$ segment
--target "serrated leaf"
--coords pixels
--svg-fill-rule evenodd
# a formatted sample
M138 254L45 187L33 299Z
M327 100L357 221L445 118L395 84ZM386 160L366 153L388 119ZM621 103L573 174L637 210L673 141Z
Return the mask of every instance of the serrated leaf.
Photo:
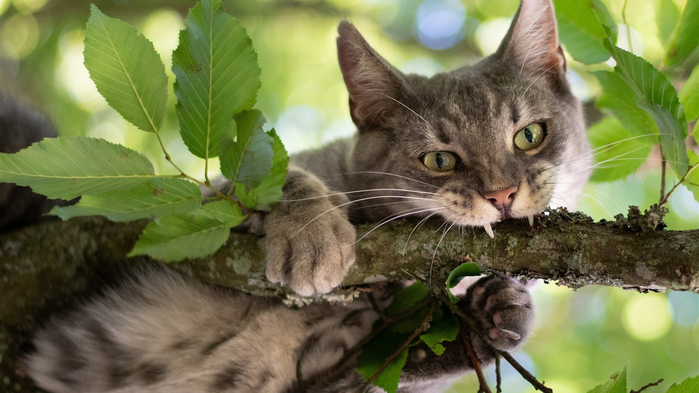
M699 38L699 0L687 0L687 2L672 42L670 46L665 60L665 64L670 67L679 65L696 49L699 44L698 36Z
M695 168L687 177L683 184L693 193L695 200L699 202L699 168ZM689 150L687 152L689 159L690 165L699 165L699 154L695 154L693 151Z
M611 112L614 116L620 120L626 130L634 136L641 136L648 139L651 143L657 143L659 140L659 134L658 127L651 115L637 105L638 99L632 88L620 76L613 72L603 71L599 71L590 73L599 81L602 89L602 93L596 100L596 106L601 110Z
M645 161L655 143L656 138L633 136L616 117L606 117L589 127L587 131L587 136L593 148L594 154L594 170L590 180L597 182L608 182L625 178L636 172Z
M363 347L361 354L358 357L355 367L358 372L363 376L365 380L369 380L382 366L387 359L399 350L409 337L409 334L398 334L385 329ZM408 354L407 346L381 373L375 380L374 384L389 393L396 393L401 372L406 362Z
M666 393L694 393L699 392L699 376L691 377L686 379L679 384L674 384L668 389Z
M394 294L392 303L384 310L385 314L390 317L400 314L409 310L417 303L427 297L428 293L427 289L422 283L418 281L407 287L401 289Z
M609 54L601 42L607 36L600 23L613 27L613 37L616 38L616 26L613 19L604 5L600 0L580 0L576 1L564 0L554 0L554 5L560 40L574 59L585 64L593 64L603 62L609 59Z
M690 76L683 85L678 94L679 97L679 101L683 108L688 121L693 121L699 119L699 65L694 67L694 68Z
M98 90L110 105L128 121L143 131L157 132L164 122L167 97L167 78L164 66L152 43L125 22L107 17L95 5L91 5L91 15L86 27L84 57L84 63Z
M237 141L221 155L220 162L223 175L235 183L241 183L252 188L259 186L267 177L270 173L274 156L273 147L274 140L271 136L263 131L264 118L259 110L242 111L235 118L238 128Z
M131 149L99 139L84 137L73 137L69 138L47 138L15 154L0 154L0 182L8 182L30 187L36 192L52 198L72 199L80 195L99 194L110 191L132 188L156 177L151 163L146 157Z
M427 345L428 345L436 355L441 355L444 353L445 349L441 342L446 341L451 341L455 340L459 331L459 321L457 317L450 313L446 313L441 319L435 319L431 322L428 330L419 337Z
M108 192L97 195L84 195L76 205L62 207L56 207L50 212L65 220L73 217L95 215L103 215L112 221L127 221L145 218L153 218L168 214L192 212L201 206L201 194L199 188L193 183L184 179L163 178L152 180L129 189Z
M223 245L230 235L230 225L212 217L201 209L189 214L174 214L161 217L147 225L134 247L127 256L148 255L156 259L163 260L168 262L200 257L213 254Z
M627 393L626 368L625 368L619 373L617 373L611 376L610 380L603 384L597 386L589 391L588 393Z
M615 73L625 81L633 91L635 96L638 100L637 104L654 118L660 132L664 156L679 178L686 173L688 166L688 161L685 148L685 140L687 132L687 123L675 90L666 77L645 60L613 45L610 38L607 38L604 43L612 56L616 60Z
M245 217L237 203L235 203L229 200L221 200L205 204L202 210L202 213L223 223L230 227L234 227L242 223Z
M206 159L219 156L228 148L236 134L236 124L233 120L233 115L253 106L260 86L260 69L257 63L257 56L253 49L251 40L239 22L222 11L221 0L203 0L190 11L185 23L186 28L180 34L180 44L173 54L173 71L176 76L175 91L178 100L177 111L181 129L181 134L187 146L194 155Z
M474 263L469 262L467 263L463 263L451 271L446 281L447 293L453 304L458 303L459 300L451 293L450 289L457 285L464 277L469 276L474 276L482 274L479 266Z
M245 185L238 183L235 187L236 195L245 206L251 209L265 211L269 211L272 205L278 202L281 198L283 193L282 189L286 181L286 177L289 161L289 157L280 139L273 129L267 133L273 138L273 149L274 155L270 172L267 178L256 188L248 190Z

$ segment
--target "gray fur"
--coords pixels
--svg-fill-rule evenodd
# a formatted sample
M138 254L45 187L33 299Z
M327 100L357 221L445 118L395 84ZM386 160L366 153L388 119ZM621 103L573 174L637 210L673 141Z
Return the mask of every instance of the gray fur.
M405 214L425 217L434 213L455 226L487 226L508 217L525 218L542 211L547 205L575 206L589 172L591 157L580 108L565 79L565 62L556 38L555 18L550 0L525 0L498 52L475 65L428 77L402 74L379 56L349 22L340 23L338 45L340 64L350 97L350 112L359 132L353 137L293 157L282 200L262 222L267 244L267 276L271 281L282 282L304 296L327 292L339 285L354 260L355 223L379 220ZM347 305L317 304L293 310L276 301L208 287L161 269L145 271L71 313L53 320L35 336L36 352L26 358L27 371L43 389L53 392L349 392L363 385L363 379L351 368L355 355L344 365L335 364L370 331L378 317L364 295ZM504 276L482 277L465 291L459 307L478 321L490 345L509 351L523 342L532 327L533 311L530 295L520 283ZM411 348L399 387L400 392L435 392L472 368L458 337L439 358L422 344ZM540 147L526 153L513 145L514 133L532 123L544 124L546 135ZM420 157L433 151L447 151L459 157L453 170L438 173L424 166ZM469 332L478 359L485 364L494 360L486 342ZM496 203L486 195L517 187L510 202ZM374 290L382 308L391 301L391 286Z

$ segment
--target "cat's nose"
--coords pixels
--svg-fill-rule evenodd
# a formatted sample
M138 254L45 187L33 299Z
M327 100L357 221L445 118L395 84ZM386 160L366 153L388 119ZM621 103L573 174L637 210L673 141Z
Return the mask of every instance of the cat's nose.
M512 203L514 198L514 194L518 191L518 187L514 186L508 188L483 194L484 198L485 198L497 207L509 207Z

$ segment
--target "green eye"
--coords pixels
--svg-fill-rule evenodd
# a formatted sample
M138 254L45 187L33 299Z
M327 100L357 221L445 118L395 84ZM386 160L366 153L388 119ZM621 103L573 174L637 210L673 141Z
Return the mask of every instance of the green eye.
M456 158L452 153L446 152L429 152L424 156L422 160L425 166L431 170L438 171L448 171L454 168L456 162Z
M514 141L515 146L519 149L523 151L527 151L532 150L540 146L544 138L544 131L542 126L538 123L533 123L524 128L520 130L515 134Z

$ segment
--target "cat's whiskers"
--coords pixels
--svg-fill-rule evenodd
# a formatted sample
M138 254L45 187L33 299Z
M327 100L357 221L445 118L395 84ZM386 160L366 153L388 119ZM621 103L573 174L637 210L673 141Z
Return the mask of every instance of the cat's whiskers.
M376 171L356 171L352 172L346 172L342 175L365 174L384 175L391 176L403 179L408 180L421 184L436 188L438 189L440 187L435 185L405 176L392 173L388 172Z
M355 244L362 240L378 228L398 219L404 218L413 215L420 214L426 212L434 212L430 216L436 214L441 210L445 209L445 207L435 207L433 208L414 208L403 210L402 212L396 213L380 221L370 230L365 234L355 241Z
M365 201L369 200L393 198L411 200L426 201L431 202L435 202L435 200L429 198L413 197L408 196L388 195L377 196L367 197L349 201L338 205L334 207L323 212L310 220L304 225L292 234L287 240L290 240L298 234L309 225L324 215L338 209L351 204Z
M429 274L429 280L430 286L431 288L432 280L432 275L433 267L436 256L436 254L443 240L448 232L457 224L456 222L452 222L450 226L448 228L446 227L436 246L431 260Z
M414 232L425 222L436 214L438 213L438 211L434 211L436 212L430 214L422 219L411 231L409 235L403 250L403 253L405 253L409 244L411 238Z
M279 202L297 202L310 200L327 198L337 196L351 194L363 193L367 193L377 191L397 191L401 192L422 194L431 195L438 195L437 193L431 192L404 189L392 188L374 188L376 189L353 190L354 191L341 192L311 197L306 198L290 199L283 199Z

